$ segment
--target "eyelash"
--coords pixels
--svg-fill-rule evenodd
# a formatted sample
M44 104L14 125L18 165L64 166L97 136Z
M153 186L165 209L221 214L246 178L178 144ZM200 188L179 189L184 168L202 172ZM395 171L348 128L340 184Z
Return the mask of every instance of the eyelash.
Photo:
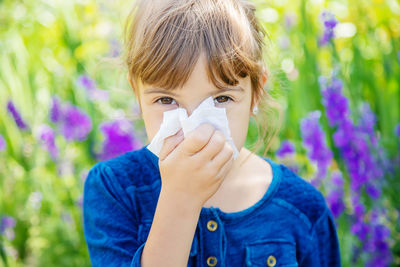
M221 97L225 97L229 99L228 100L224 102L217 102L220 104L224 104L228 102L229 101L233 101L233 99L232 98L228 96L223 95L221 96L216 97L216 99ZM162 97L160 98L159 98L154 102L157 103L161 100L164 99L170 99L174 100L170 97ZM171 103L169 104L162 104L160 101L160 104L165 105L171 105Z

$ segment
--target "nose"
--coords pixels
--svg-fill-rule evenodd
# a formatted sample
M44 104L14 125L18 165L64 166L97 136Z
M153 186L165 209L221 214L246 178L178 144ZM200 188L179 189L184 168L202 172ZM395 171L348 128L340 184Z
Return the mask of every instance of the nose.
M200 100L194 101L194 103L186 103L186 104L181 106L183 109L184 107L187 112L188 117L191 116L191 115L196 108L197 110L197 108L204 99Z
M206 101L207 99L207 104L209 101L213 103L213 106L215 106L214 100L213 100L212 96L207 96L205 97L201 97L194 99L191 101L184 101L186 102L182 104L182 102L181 101L181 106L183 109L184 107L186 111L188 116L192 116L191 115L194 111L196 109L200 106L200 104ZM210 98L212 99L209 99Z
M185 108L187 112L188 117L191 116L191 115L196 108L197 107L193 107L189 108Z

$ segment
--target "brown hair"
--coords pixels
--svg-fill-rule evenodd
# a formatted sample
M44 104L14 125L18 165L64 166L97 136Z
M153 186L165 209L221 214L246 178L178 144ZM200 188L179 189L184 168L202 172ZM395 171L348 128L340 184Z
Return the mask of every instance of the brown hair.
M256 117L258 133L260 138L260 125L265 126L262 135L262 139L258 138L255 151L264 143L267 131L271 125L268 121L278 118L270 115L271 108L276 108L279 112L278 122L280 121L281 111L279 105L264 88L261 77L267 70L263 59L264 43L266 32L256 18L254 5L250 2L245 0L137 0L127 18L124 30L124 44L125 48L123 57L128 69L128 74L136 92L138 88L138 81L168 90L172 90L181 87L188 79L201 53L205 52L207 60L207 74L214 85L218 88L228 85L236 85L239 77L243 78L249 75L252 89L251 108L258 103L259 113ZM267 138L271 139L279 132L279 126L274 133L270 132ZM267 146L264 150L262 156L266 155L271 142L267 142Z

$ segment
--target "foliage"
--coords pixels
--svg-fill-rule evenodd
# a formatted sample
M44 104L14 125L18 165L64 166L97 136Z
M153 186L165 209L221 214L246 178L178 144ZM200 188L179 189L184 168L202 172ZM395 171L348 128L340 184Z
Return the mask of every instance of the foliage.
M0 261L8 266L90 266L90 261L83 234L82 215L82 189L88 170L97 162L140 147L146 142L144 127L135 98L126 79L126 71L114 61L121 53L122 27L131 1L61 1L29 0L25 1L1 0L0 6ZM397 195L400 190L399 120L400 112L400 5L396 0L378 1L325 1L321 0L271 1L253 0L257 7L257 14L268 33L266 59L272 74L266 88L279 101L285 112L279 137L273 140L269 157L288 166L323 192L336 220L344 266L400 266L400 200ZM254 144L257 135L256 126L252 120L246 145Z

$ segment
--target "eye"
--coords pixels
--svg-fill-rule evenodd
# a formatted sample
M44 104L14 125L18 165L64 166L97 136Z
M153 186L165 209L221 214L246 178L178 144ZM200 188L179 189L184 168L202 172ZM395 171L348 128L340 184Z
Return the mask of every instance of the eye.
M219 96L215 98L217 101L217 103L226 103L233 100L232 99L232 98L228 96Z
M175 101L175 100L169 97L162 97L158 99L154 102L156 103L160 101L161 99L161 102L160 103L164 105L168 105L173 104L170 102L174 101Z

